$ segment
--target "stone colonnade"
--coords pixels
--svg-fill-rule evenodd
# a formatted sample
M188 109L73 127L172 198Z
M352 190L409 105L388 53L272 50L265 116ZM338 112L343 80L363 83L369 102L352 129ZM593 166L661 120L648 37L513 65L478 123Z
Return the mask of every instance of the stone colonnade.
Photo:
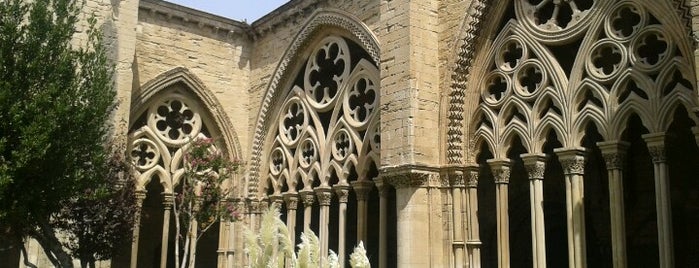
M508 206L508 186L512 164L511 159L489 159L487 162L491 170L495 181L496 211L478 211L478 166L474 164L463 167L452 167L446 172L449 179L453 204L451 208L451 256L453 267L481 267L478 213L496 213L497 249L497 263L500 268L510 267L509 223ZM583 175L589 151L584 148L560 148L554 150L563 169L565 184L566 216L568 244L569 267L587 267L586 252L584 185ZM611 239L613 268L627 267L624 203L623 168L629 143L622 141L606 141L597 143L605 161L609 180L609 199ZM674 267L674 260L672 222L668 169L665 147L666 134L662 133L651 133L642 136L651 155L654 169L655 193L655 203L657 210L657 227L660 267ZM546 267L546 240L545 235L543 181L548 156L542 153L532 154L527 153L520 155L528 176L529 182L532 252L532 267L539 268ZM699 144L699 132L695 127L695 134ZM398 227L407 224L399 220ZM410 230L417 235L422 231ZM404 234L399 227L399 235Z

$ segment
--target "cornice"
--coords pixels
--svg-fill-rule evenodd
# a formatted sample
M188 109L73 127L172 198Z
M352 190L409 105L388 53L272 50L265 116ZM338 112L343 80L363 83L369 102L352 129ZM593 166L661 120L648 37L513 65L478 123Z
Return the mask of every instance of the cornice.
M139 3L139 12L144 12L144 14L151 14L150 18L157 19L156 14L162 15L167 21L180 20L183 26L197 30L210 29L215 34L222 34L231 38L239 36L248 38L252 28L249 24L235 20L204 12L161 0L141 0ZM139 15L139 21L146 19Z

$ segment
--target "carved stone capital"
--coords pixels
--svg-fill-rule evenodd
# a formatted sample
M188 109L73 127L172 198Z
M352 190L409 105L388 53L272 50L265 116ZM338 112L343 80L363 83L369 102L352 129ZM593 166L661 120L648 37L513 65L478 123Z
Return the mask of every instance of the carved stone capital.
M374 183L375 187L376 186L380 197L385 197L388 190L389 185L386 183L385 183L383 178L381 177L377 177L373 179Z
M350 183L350 184L356 195L356 197L358 201L364 201L368 199L368 195L373 186L373 182L369 180L363 179L359 179L361 180L354 181Z
M451 168L446 168L441 176L446 182L447 183L446 187L463 188L465 187L465 176L463 170L459 168L453 168L449 167Z
M139 210L142 206L143 202L146 197L146 191L141 190L137 190L136 192L135 190L136 206Z
M260 201L255 199L249 199L248 201L249 213L254 214L259 214L261 213L260 208Z
M511 161L508 159L491 159L487 161L491 168L494 178L495 184L505 184L509 183L510 175L510 169Z
M332 190L330 187L326 186L319 186L314 189L320 205L323 206L329 206L331 202L332 194Z
M350 188L349 185L344 185L338 184L340 185L335 185L334 184L333 189L338 197L339 202L342 203L346 203L348 202L349 188Z
M390 184L397 189L406 188L429 187L439 187L448 182L446 179L442 179L439 173L440 168L423 165L405 165L403 166L382 168L380 173L385 182Z
M650 154L654 163L662 163L666 162L666 150L665 141L666 135L663 133L651 133L642 135L643 139L645 140Z
M302 199L302 201L304 205L304 207L312 207L315 201L315 196L313 191L311 190L301 190L299 193Z
M601 151L606 164L607 169L611 170L616 169L623 169L626 157L629 144L628 142L618 141L608 141L606 142L598 142L597 144Z
M528 174L528 178L531 180L540 180L544 178L547 156L544 154L522 154L521 157Z
M273 194L275 195L270 195L269 198L270 205L272 205L278 208L281 208L282 204L283 204L284 200L283 196L279 194Z
M174 203L174 194L172 193L162 193L162 203L164 207L164 209L168 210L171 209Z
M396 189L408 188L429 187L431 179L433 179L439 175L434 173L418 172L408 172L406 173L401 173L388 175L383 177L384 181L392 185Z
M561 164L563 168L564 174L569 175L574 175L572 174L580 175L584 174L584 170L586 161L586 152L587 152L585 148L558 148L553 150L558 156Z
M475 164L471 164L473 165L469 165L465 168L466 182L466 186L469 188L477 188L479 179L479 166Z
M287 209L292 210L296 210L298 207L299 194L295 193L288 192L283 194L283 197L286 204Z

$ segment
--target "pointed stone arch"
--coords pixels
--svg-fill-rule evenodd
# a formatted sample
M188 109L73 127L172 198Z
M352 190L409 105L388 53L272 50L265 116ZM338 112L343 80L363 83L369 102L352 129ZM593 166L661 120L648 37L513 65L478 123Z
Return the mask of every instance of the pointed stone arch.
M353 15L338 9L327 9L321 8L311 15L301 28L302 30L295 35L292 42L285 51L275 70L272 78L263 96L257 117L252 145L251 158L248 175L247 196L251 198L256 198L262 160L262 154L267 139L266 135L269 129L270 116L274 113L275 106L280 104L278 99L283 96L289 84L289 80L293 80L295 73L305 59L304 55L310 52L306 48L309 43L318 38L322 32L331 29L339 30L342 36L350 39L361 46L370 56L375 63L379 64L379 41L367 25Z
M147 109L147 105L156 96L166 90L172 85L180 84L203 104L204 108L210 115L213 121L212 124L224 140L225 150L228 155L231 159L240 159L242 155L239 139L234 127L230 121L217 97L209 90L199 78L185 67L176 67L157 76L143 85L132 94L129 127L130 130L137 117Z

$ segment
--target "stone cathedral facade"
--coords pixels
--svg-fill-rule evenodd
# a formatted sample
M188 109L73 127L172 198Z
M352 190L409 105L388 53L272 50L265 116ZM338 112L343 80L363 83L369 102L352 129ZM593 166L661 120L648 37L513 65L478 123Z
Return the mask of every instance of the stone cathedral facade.
M107 267L173 267L174 250L170 208L182 173L182 151L189 137L212 137L227 156L246 162L240 173L226 185L233 188L229 201L245 213L243 222L220 222L199 243L196 267L245 267L242 229L257 227L261 210L278 205L296 243L302 230L311 229L320 236L321 248L346 256L359 241L364 241L373 267L615 267L699 267L699 124L698 65L699 0L293 0L251 24L223 18L158 0L89 1L86 10L100 14L116 65L115 77L120 104L115 121L134 165L141 207L133 245ZM35 244L29 258L40 263L40 252Z

